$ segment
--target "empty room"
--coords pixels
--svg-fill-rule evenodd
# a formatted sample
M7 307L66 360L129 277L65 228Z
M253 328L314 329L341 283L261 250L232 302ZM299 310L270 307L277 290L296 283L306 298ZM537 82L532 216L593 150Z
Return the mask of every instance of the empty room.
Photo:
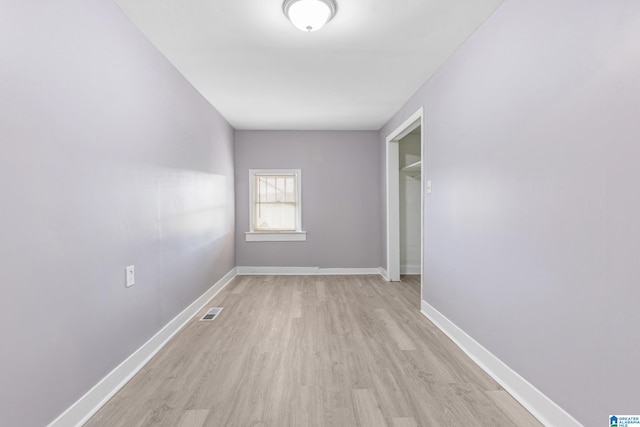
M1 0L0 5L0 243L0 427L124 426L640 426L640 101L640 2L633 0L190 0L22 0Z

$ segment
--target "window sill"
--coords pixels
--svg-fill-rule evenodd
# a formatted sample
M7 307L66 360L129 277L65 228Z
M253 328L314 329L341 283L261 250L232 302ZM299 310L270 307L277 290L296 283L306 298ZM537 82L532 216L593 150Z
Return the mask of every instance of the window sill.
M284 231L280 232L245 232L245 238L247 242L268 242L291 241L306 241L306 231Z

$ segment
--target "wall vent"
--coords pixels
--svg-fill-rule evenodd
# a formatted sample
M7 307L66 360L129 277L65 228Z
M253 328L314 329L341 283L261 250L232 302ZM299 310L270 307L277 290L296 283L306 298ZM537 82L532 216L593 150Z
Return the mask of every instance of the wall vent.
M222 311L223 307L214 307L209 309L207 313L199 320L202 321L210 321L214 320L221 311Z

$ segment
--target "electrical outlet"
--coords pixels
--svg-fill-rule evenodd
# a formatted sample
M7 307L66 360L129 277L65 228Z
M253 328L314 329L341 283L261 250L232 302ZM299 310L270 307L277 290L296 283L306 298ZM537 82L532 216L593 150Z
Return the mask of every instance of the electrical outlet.
M126 287L130 287L134 285L135 283L135 273L134 266L132 265L125 268L125 285Z

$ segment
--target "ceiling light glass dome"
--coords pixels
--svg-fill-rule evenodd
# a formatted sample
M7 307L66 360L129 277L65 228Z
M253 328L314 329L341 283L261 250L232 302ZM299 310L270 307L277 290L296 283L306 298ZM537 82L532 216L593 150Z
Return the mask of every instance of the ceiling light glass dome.
M337 9L336 4L334 0L284 0L283 9L285 14L297 28L306 32L310 32L318 30L334 17Z

